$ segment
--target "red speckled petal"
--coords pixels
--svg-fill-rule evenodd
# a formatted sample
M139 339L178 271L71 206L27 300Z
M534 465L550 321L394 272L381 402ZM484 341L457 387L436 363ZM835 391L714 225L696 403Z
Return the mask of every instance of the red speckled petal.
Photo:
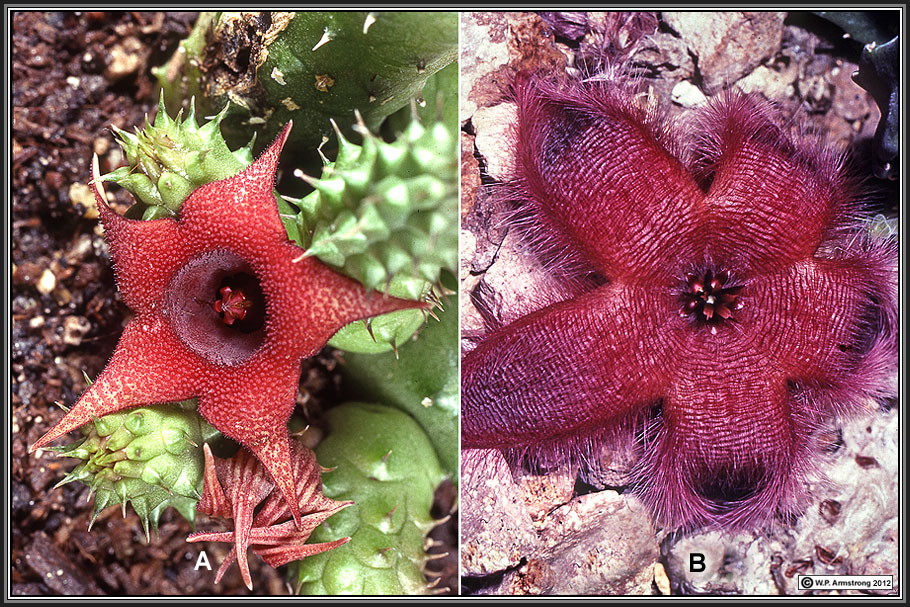
M113 260L119 289L127 306L136 311L151 309L177 270L187 259L178 237L176 220L167 218L149 221L127 219L113 211L107 204L101 182L98 176L98 160L94 156L92 187Z
M768 104L759 102L753 97L727 95L704 109L699 131L703 137L700 143L703 161L695 171L712 180L707 201L714 213L714 225L711 232L715 254L721 259L738 259L738 265L752 273L771 272L813 254L820 243L836 226L836 220L844 221L858 190L844 175L839 157L796 141L778 125Z
M351 322L403 309L428 308L428 303L401 299L366 290L361 284L334 271L314 258L302 258L295 262L292 256L271 260L263 270L263 287L267 294L269 311L268 326L270 341L275 347L297 352L303 357L313 356L339 329ZM299 253L300 249L288 243L287 252L292 255Z
M516 85L518 108L517 174L528 205L536 212L539 225L531 237L557 257L565 256L567 251L582 249L585 260L611 279L643 284L666 280L666 274L675 275L679 259L703 254L697 248L702 192L681 162L667 150L675 147L657 118L649 115L625 95L613 93L605 84L603 90L565 89L527 78ZM559 241L543 242L552 237Z
M160 316L140 315L128 324L109 364L90 387L57 425L32 445L30 452L42 447L57 438L89 422L93 418L138 406L183 400L195 396L195 376L199 368L199 359L182 346L167 323Z
M192 193L182 205L180 213L180 225L191 244L202 249L220 247L239 253L253 247L267 247L270 243L288 241L288 236L281 222L274 193L274 187L278 160L291 126L290 121L268 149L251 165L236 175L227 179L203 185Z
M293 474L293 467L290 457L289 444L290 440L286 428L283 433L275 433L264 441L251 442L248 447L257 457L274 481L276 486L286 501L291 515L298 526L301 522L300 505L297 496L296 481Z
M291 459L287 423L295 404L301 359L314 355L337 330L352 321L400 309L429 307L424 303L370 294L361 284L340 275L314 259L302 259L302 250L289 241L280 219L273 189L279 155L290 128L289 123L274 142L250 167L230 178L199 187L183 202L179 220L133 221L119 216L106 206L98 177L97 159L93 166L95 193L117 268L118 285L126 301L139 315L127 328L111 362L93 386L55 428L33 445L33 450L98 416L138 406L199 396L199 412L214 427L252 451L274 481L298 525L301 518ZM259 314L265 325L242 332L228 326L214 308L222 280L245 274L255 289L261 289ZM249 524L237 541L245 542Z
M678 312L669 300L653 300L644 289L606 285L578 299L554 305L527 316L494 333L462 360L462 442L465 447L505 447L538 443L551 439L592 432L650 405L660 398L665 385L670 333L664 327L667 318L679 322Z

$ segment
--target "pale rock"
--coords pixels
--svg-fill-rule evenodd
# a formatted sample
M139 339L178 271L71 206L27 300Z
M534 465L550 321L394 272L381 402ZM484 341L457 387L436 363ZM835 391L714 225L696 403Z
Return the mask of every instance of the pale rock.
M789 98L793 91L793 87L798 78L798 65L792 64L785 69L779 71L773 70L763 65L758 67L747 76L736 82L736 87L745 93L759 93L769 100L783 100Z
M471 118L478 107L470 92L471 83L481 80L510 61L508 40L509 34L509 21L502 15L495 13L472 13L466 12L461 14L460 41L460 57L459 62L461 89L459 118L462 123Z
M784 21L786 13L780 12L662 12L662 20L678 34L697 58L698 68L704 79L704 92L708 95L714 94L748 74L770 57L780 48Z
M462 465L461 517L462 537L460 556L462 576L484 576L517 566L526 555L533 552L538 540L529 514L507 464L498 450L474 450L463 452Z
M686 80L682 80L673 87L671 94L672 101L676 104L686 108L691 108L702 104L706 102L707 98L697 86Z
M478 108L473 115L472 122L476 134L475 143L478 152L486 160L486 174L495 179L502 180L506 178L511 161L512 153L510 132L517 116L517 104L507 102L491 107Z
M653 582L660 555L659 543L648 510L633 496L612 491L601 491L580 496L549 514L540 525L540 548L534 557L549 564L549 590L551 594L608 595L624 594L639 595L653 595Z

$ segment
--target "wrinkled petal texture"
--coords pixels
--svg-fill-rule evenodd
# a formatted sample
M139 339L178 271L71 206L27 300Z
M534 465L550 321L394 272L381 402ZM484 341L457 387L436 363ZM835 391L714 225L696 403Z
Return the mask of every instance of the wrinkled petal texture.
M315 354L339 328L353 321L404 308L425 307L423 303L372 294L356 282L337 273L313 258L301 258L302 250L290 242L280 220L273 190L279 154L290 129L290 123L273 143L253 164L233 177L197 188L182 205L179 219L162 219L146 222L124 218L109 208L101 188L96 157L93 164L94 192L113 257L117 281L125 302L137 314L127 327L108 367L59 423L32 446L35 450L98 416L136 406L199 397L199 413L218 430L246 446L261 462L287 501L295 521L300 522L290 456L287 423L295 405L301 360ZM227 328L215 312L213 302L221 276L233 273L254 275L264 297L264 327L247 335Z
M643 106L622 83L554 83L521 75L514 84L519 119L514 130L514 181L506 190L520 204L517 225L537 255L565 263L570 272L600 274L607 282L571 299L543 308L491 333L463 359L463 446L469 448L537 449L543 455L584 437L609 436L609 429L634 428L645 446L633 481L661 521L671 527L758 525L799 508L799 483L813 472L810 436L829 415L856 411L872 398L893 395L897 350L897 246L892 240L873 241L856 220L860 190L839 156L782 126L772 106L749 95L721 94L691 118L692 141L676 135L681 129ZM695 317L680 295L704 276L722 276L736 292L731 318ZM705 299L704 310L713 311L714 303Z

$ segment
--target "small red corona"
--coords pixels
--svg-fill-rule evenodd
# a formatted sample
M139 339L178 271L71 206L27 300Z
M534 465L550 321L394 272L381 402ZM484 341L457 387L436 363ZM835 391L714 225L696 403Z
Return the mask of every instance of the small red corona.
M221 288L219 292L222 297L214 302L214 308L221 316L225 324L229 325L233 325L235 321L245 319L247 315L247 311L251 308L252 302L246 296L242 290L233 290L229 285Z

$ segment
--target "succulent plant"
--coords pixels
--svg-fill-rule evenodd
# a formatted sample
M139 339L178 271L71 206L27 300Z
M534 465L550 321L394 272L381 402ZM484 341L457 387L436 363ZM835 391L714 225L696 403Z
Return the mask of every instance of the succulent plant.
M354 505L336 514L313 533L311 540L326 542L349 536L350 542L329 552L307 558L292 569L292 580L303 594L421 594L431 591L422 569L430 557L426 554L427 534L437 523L430 514L435 489L444 477L432 445L417 423L405 413L389 406L360 403L348 403L327 412L329 434L315 450L321 465L332 467L323 476L324 494L336 500L352 500Z
M347 392L354 398L364 399L371 398L403 410L415 419L433 443L441 464L454 481L458 483L458 419L460 400L460 384L458 342L458 297L454 295L445 299L443 311L438 312L439 321L430 321L421 331L418 339L409 340L398 349L397 355L392 352L377 354L350 353L346 355L343 370Z
M102 181L116 183L132 193L146 206L140 217L147 220L176 215L185 199L197 188L204 184L230 177L249 165L252 161L251 144L232 152L225 143L219 129L227 108L201 127L196 123L195 104L191 103L185 119L181 110L175 120L168 116L162 94L154 122L146 121L145 127L132 133L114 127L114 131L129 163L101 177ZM134 215L143 208L137 205Z
M394 143L387 143L374 135L360 121L358 130L363 138L363 145L352 144L336 127L339 150L335 162L326 162L321 178L304 177L316 190L295 203L299 207L298 228L307 249L306 255L315 257L370 288L408 299L424 298L440 279L442 269L454 272L457 260L457 199L455 137L442 121L425 126L416 117ZM360 324L351 325L334 337L331 344L343 349L368 352L387 350L405 341L422 323L425 317L421 311L402 311L374 321L367 328Z
M376 129L382 120L419 95L428 77L457 58L457 13L417 12L230 12L202 14L193 32L168 64L155 71L172 107L194 95L206 113L218 112L229 100L233 104L225 123L228 140L235 144L248 140L252 130L260 133L264 141L272 139L283 124L293 119L299 126L288 145L313 150L330 131L328 119L334 117L344 133L354 124L354 109L359 110L369 128Z
M260 555L273 567L315 551L315 545L304 544L310 528L304 504L292 498L306 487L292 474L297 456L287 430L302 356L312 355L338 330L334 345L368 352L396 348L425 323L427 303L441 293L440 271L454 271L457 246L455 164L457 68L434 74L454 59L457 25L454 14L393 13L247 14L204 14L172 63L157 71L163 86L156 117L133 132L114 129L129 165L100 176L96 159L92 182L124 301L135 312L106 370L57 425L30 447L34 450L94 419L104 427L132 407L198 396L197 422L208 426L199 415L242 444L247 462L261 467L257 488L230 487L230 479L220 478L230 509L203 495L199 510L220 515L239 507L249 515L262 488L269 486L268 503L277 517L245 520L239 532L195 534L193 541L228 541ZM286 199L274 189L281 149L297 160L305 155L326 162L315 193L302 199ZM253 80L269 79L263 90L246 89L240 81L226 83L211 66L224 58L224 41L237 41L247 27ZM402 591L423 590L426 584L419 567L425 535L417 543L402 539L413 559L400 562ZM442 473L431 446L428 457L407 472L417 475L426 512ZM164 507L175 505L192 518L202 482L189 497L174 493L167 478L168 499L149 507L144 493L138 494L153 526ZM366 248L336 230L347 226L345 211L360 221L368 205L379 199L381 225L365 221ZM312 67L296 59L302 49L339 73L316 81L316 93L297 109L291 95L308 94ZM123 218L108 206L101 182L117 183L138 198ZM257 132L277 140L254 161ZM400 319L350 322L394 310L406 312ZM340 176L345 186L337 201L323 191ZM457 435L455 416L432 428ZM417 507L407 529L422 532L422 514ZM322 40L316 50L301 44L317 29ZM334 141L344 142L335 162L325 161ZM112 502L99 483L97 509ZM358 193L357 173L375 181ZM170 414L170 404L135 410ZM202 441L186 448L201 463ZM244 557L240 568L247 586L253 585ZM328 264L339 251L344 255L334 271ZM236 550L222 566L219 578L239 554ZM92 445L83 447L56 448L78 454ZM345 542L338 537L324 544L326 549ZM324 145L334 125L339 137ZM66 480L89 479L79 470ZM184 108L169 118L164 102L173 109ZM438 477L427 491L423 478ZM402 263L396 244L410 257ZM200 126L198 116L214 117ZM373 261L382 258L381 275Z
M190 101L186 117L181 109L175 118L169 117L162 92L154 121L147 120L143 129L136 128L134 134L114 127L114 132L127 160L128 164L100 177L100 181L116 183L134 195L138 201L127 212L127 217L148 220L176 217L183 202L194 190L205 184L229 178L247 167L253 162L252 139L243 147L231 150L222 135L221 126L229 108L226 106L209 121L199 125L194 100ZM299 241L296 224L293 218L295 211L284 198L275 191L275 197L284 226L291 240Z
M202 443L214 433L213 429L195 413L194 403L188 401L151 408L141 408L97 418L82 428L83 438L67 445L53 448L59 455L82 460L57 486L79 481L89 486L95 496L90 528L104 508L120 503L125 517L128 502L138 515L148 539L150 528L157 530L161 512L172 505L190 522L195 521L195 506L202 488L203 468Z

